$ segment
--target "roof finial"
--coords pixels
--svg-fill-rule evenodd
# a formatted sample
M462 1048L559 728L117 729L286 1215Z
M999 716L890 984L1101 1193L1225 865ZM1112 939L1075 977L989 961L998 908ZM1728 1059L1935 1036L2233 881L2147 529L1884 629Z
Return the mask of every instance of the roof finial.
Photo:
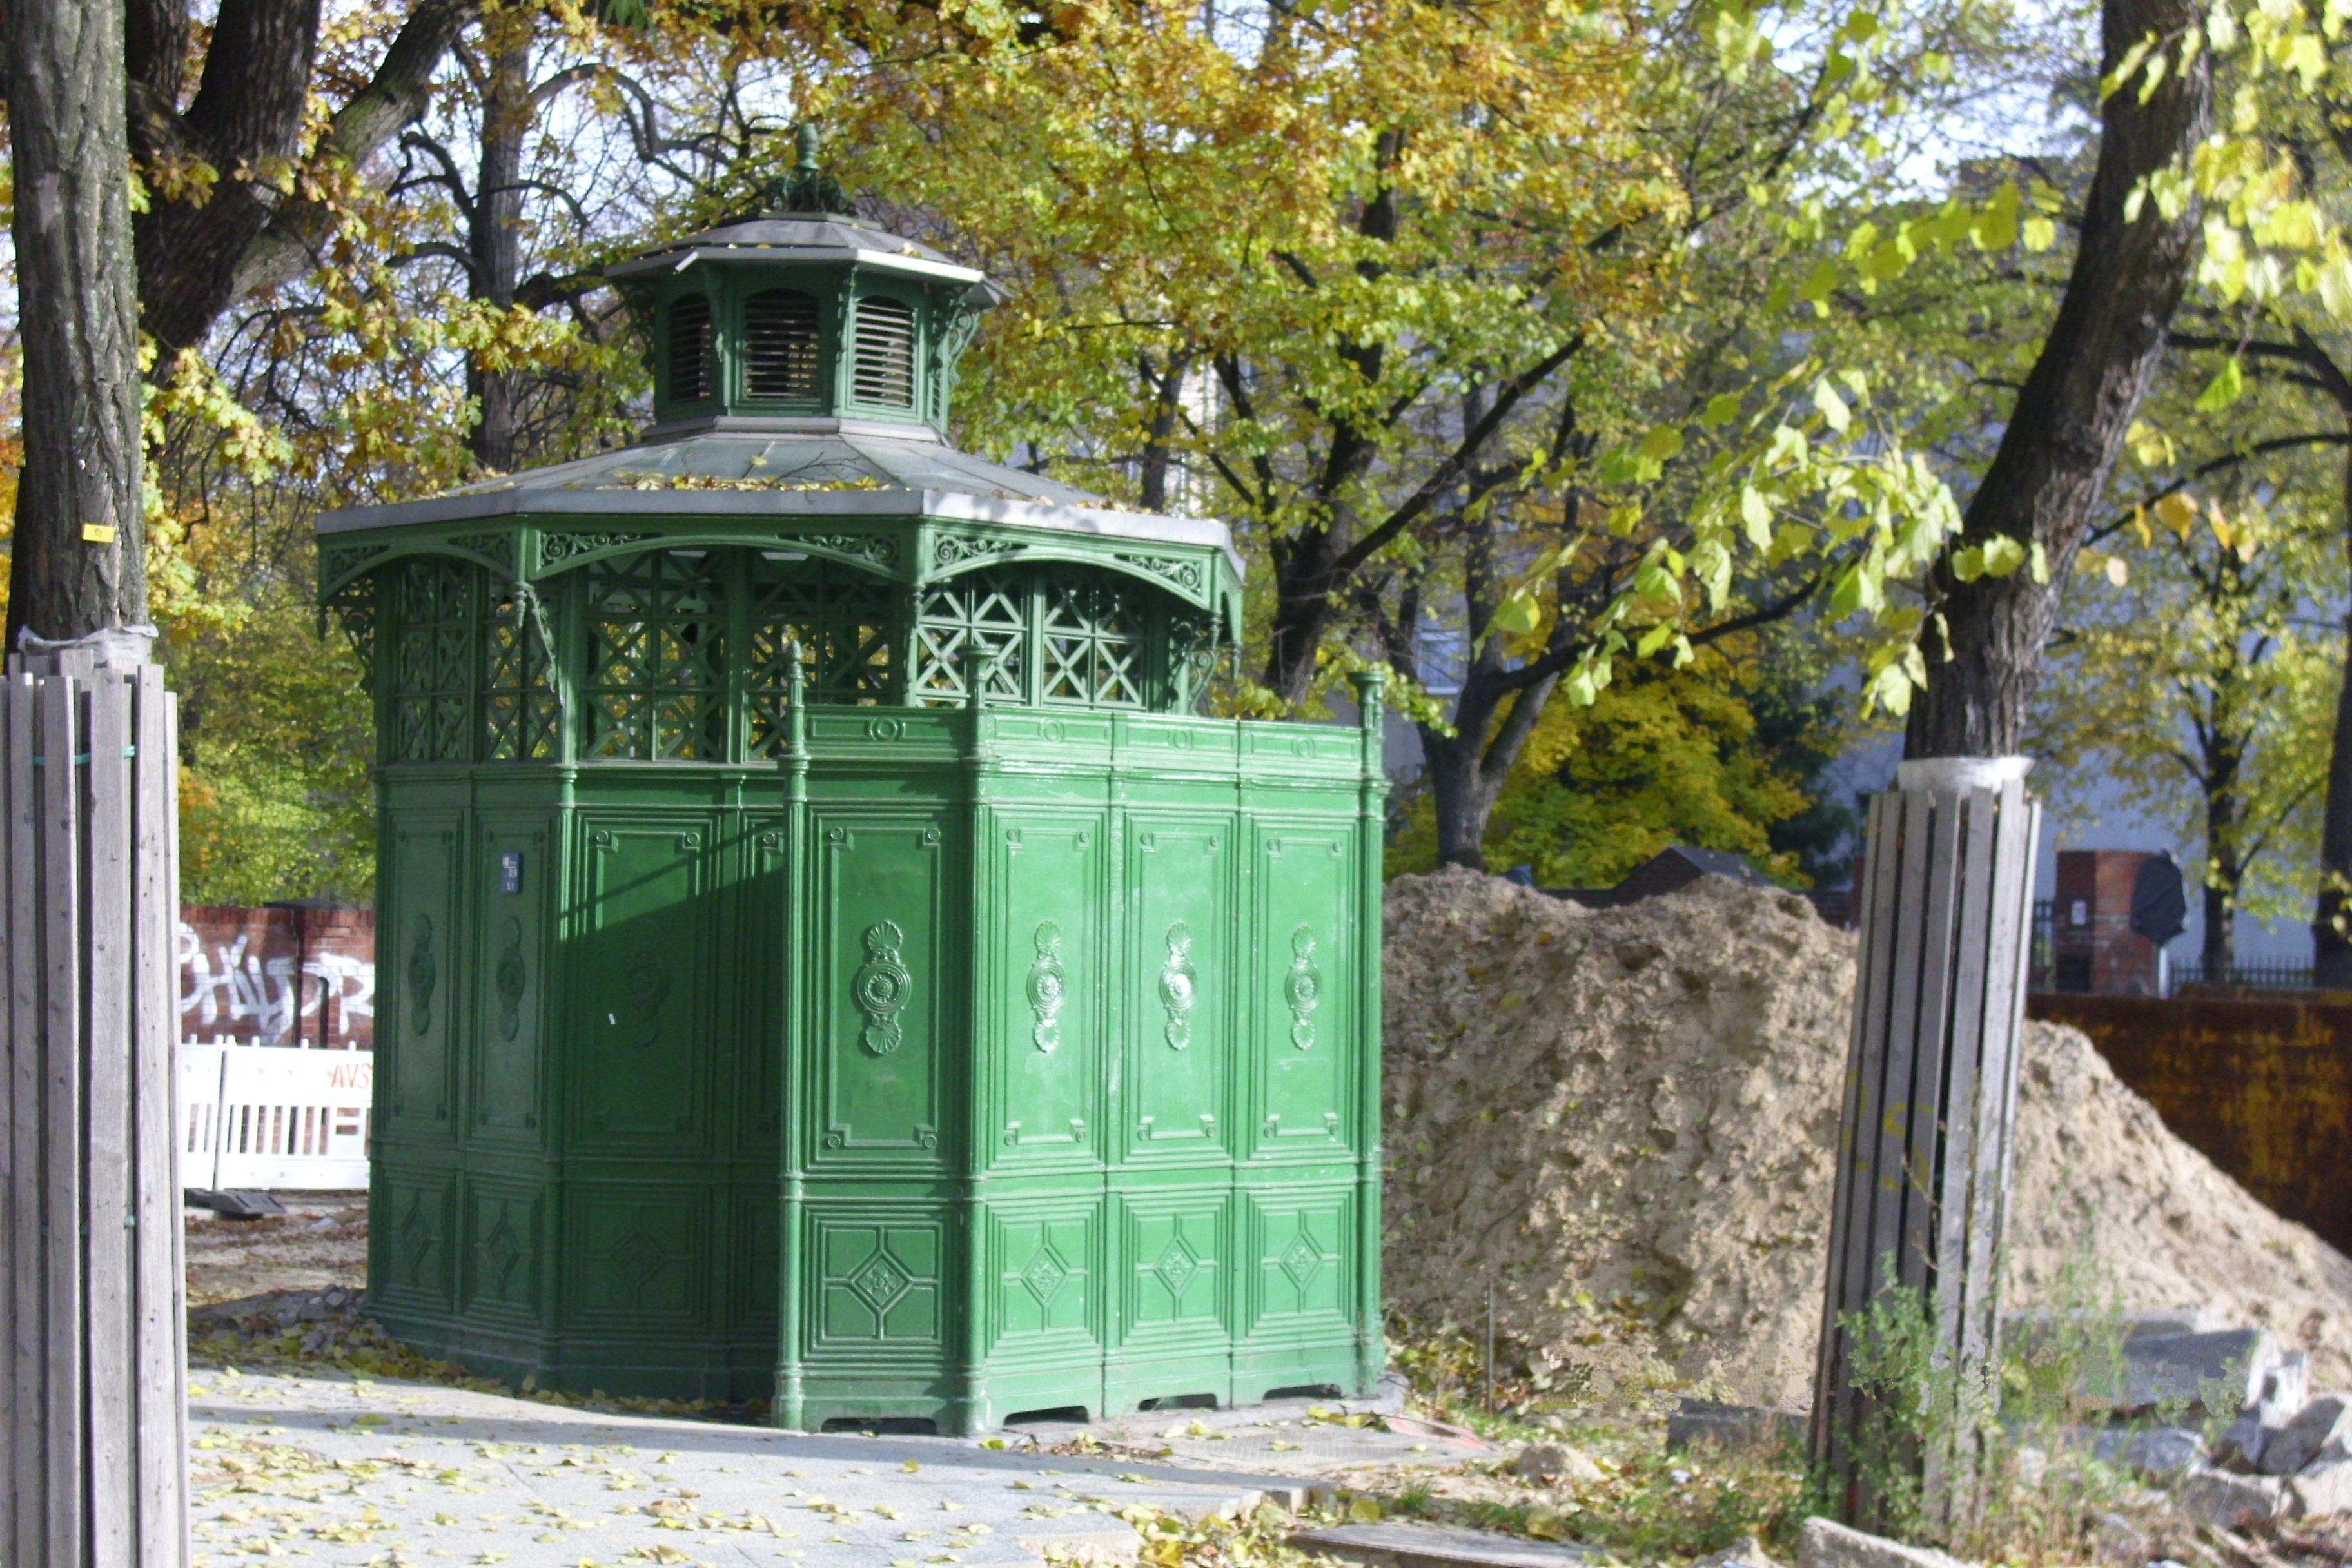
M846 192L839 181L822 168L818 161L819 132L815 121L803 120L795 130L797 163L789 174L767 182L763 194L772 215L816 213L850 215L855 211Z

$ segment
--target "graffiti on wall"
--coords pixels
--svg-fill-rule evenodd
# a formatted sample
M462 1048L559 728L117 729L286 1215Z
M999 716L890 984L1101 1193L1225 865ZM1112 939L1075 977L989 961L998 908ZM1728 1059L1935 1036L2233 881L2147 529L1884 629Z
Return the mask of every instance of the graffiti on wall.
M338 1049L369 1049L373 1046L374 953L372 911L329 907L270 906L262 908L184 907L178 927L179 1005L182 1038L187 1044L288 1046Z

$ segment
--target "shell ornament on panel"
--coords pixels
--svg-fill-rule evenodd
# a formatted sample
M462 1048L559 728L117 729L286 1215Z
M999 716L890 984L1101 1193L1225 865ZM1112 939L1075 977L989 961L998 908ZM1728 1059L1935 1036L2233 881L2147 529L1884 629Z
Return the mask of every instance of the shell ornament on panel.
M912 977L899 957L905 938L900 926L886 919L868 927L861 937L868 955L853 980L853 1000L867 1020L861 1033L862 1045L871 1053L879 1057L894 1053L903 1041L903 1031L896 1017L907 1003Z
M1050 920L1039 922L1032 936L1036 953L1026 980L1026 995L1035 1018L1031 1037L1037 1050L1051 1054L1060 1044L1058 1016L1067 999L1067 975L1059 957L1061 933L1058 925Z
M1299 1050L1310 1049L1315 1042L1312 1016L1319 1005L1322 981L1321 973L1313 957L1318 943L1309 926L1302 922L1292 933L1293 960L1284 984L1285 997L1293 1020L1290 1034L1291 1043Z
M1180 921L1171 925L1166 933L1168 953L1160 972L1159 993L1167 1019L1163 1037L1171 1049L1183 1050L1191 1044L1190 1015L1197 1000L1197 972L1189 957L1193 938L1187 925Z

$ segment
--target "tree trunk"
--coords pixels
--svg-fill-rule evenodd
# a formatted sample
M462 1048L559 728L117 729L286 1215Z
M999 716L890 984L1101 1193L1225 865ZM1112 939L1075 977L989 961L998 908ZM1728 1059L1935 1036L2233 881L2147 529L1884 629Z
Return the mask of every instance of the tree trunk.
M2208 795L2206 814L2207 867L2204 879L2201 956L2203 978L2206 984L2230 984L2234 969L2234 914L2245 874L2237 846L2239 803L2234 788L2225 788Z
M1138 369L1152 393L1151 419L1147 428L1139 468L1139 503L1147 511L1164 512L1170 504L1170 479L1173 467L1172 441L1181 413L1183 384L1191 357L1172 351L1164 371L1152 365L1148 355L1139 358Z
M514 305L520 268L523 150L532 119L530 22L527 15L502 20L509 35L491 55L482 103L480 160L468 233L472 298L509 310ZM483 466L503 473L515 468L518 456L519 402L523 378L514 372L486 370L478 357L468 362L469 392L478 402L480 419L472 435L471 447Z
M2312 930L2315 942L2315 985L2333 989L2352 989L2352 611L2345 620L2346 658L2334 726L2322 825L2320 883ZM2347 455L2344 481L2347 550L2352 556L2352 455Z
M2116 93L2103 105L2100 151L2074 266L2056 319L2011 414L1999 448L1968 509L1962 538L1978 542L2003 534L2046 556L2046 582L2029 568L1963 584L1951 573L1949 549L1931 574L1931 593L1948 631L1928 640L1928 687L1915 701L1906 727L1906 756L1999 756L2016 752L2063 583L2162 353L2166 328L2180 297L2196 251L2200 218L2195 204L2168 222L2149 202L2133 221L2123 211L2133 186L2193 150L2207 133L2210 102L2210 51L2167 77L2145 105L2135 83ZM2203 11L2189 0L2106 0L2103 9L2103 74L2148 35L2174 40L2200 23Z
M1333 524L1304 531L1290 541L1275 540L1272 549L1276 599L1270 624L1265 682L1285 703L1302 704L1311 689L1323 638L1337 618L1337 597L1348 584L1336 564L1348 537L1339 518L1353 521L1344 506L1335 506Z
M142 326L157 341L165 359L197 343L235 297L237 269L280 205L280 193L268 178L271 164L288 163L299 153L304 113L316 51L321 0L223 0L209 44L201 84L184 117L162 97L141 90L140 150L149 165L201 160L219 174L209 191L196 185L184 195L160 191L136 223Z
M8 101L15 183L14 234L23 357L22 419L26 449L16 505L7 637L12 650L25 629L55 640L146 621L140 383L136 352L137 313L128 193L123 15L120 5L79 0L11 0Z

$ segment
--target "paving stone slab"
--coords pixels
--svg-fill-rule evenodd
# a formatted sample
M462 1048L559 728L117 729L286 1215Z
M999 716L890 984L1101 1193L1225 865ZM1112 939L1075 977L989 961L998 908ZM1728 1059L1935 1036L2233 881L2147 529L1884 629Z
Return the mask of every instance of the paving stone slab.
M1370 1401L1295 1399L1254 1405L1148 1412L1087 1422L1028 1422L1004 1429L1008 1442L1049 1449L1085 1439L1174 1461L1241 1472L1325 1476L1358 1465L1450 1465L1500 1458L1496 1448L1473 1436L1441 1432L1429 1423L1402 1421L1402 1380L1384 1376L1381 1398ZM1401 1431L1346 1425L1349 1416L1400 1417Z
M1384 1568L1581 1568L1607 1558L1602 1549L1574 1543L1548 1543L1451 1527L1384 1522L1340 1525L1295 1533L1289 1538L1291 1544L1310 1552Z
M758 1427L590 1412L423 1384L194 1371L190 1394L198 1562L220 1568L254 1557L305 1551L315 1568L438 1568L441 1563L500 1563L502 1568L634 1568L640 1563L811 1568L1038 1568L1047 1560L1132 1563L1141 1542L1117 1511L1140 1502L1193 1521L1304 1506L1329 1489L1310 1479L1234 1474L1120 1459L990 1451L960 1438L793 1434Z

